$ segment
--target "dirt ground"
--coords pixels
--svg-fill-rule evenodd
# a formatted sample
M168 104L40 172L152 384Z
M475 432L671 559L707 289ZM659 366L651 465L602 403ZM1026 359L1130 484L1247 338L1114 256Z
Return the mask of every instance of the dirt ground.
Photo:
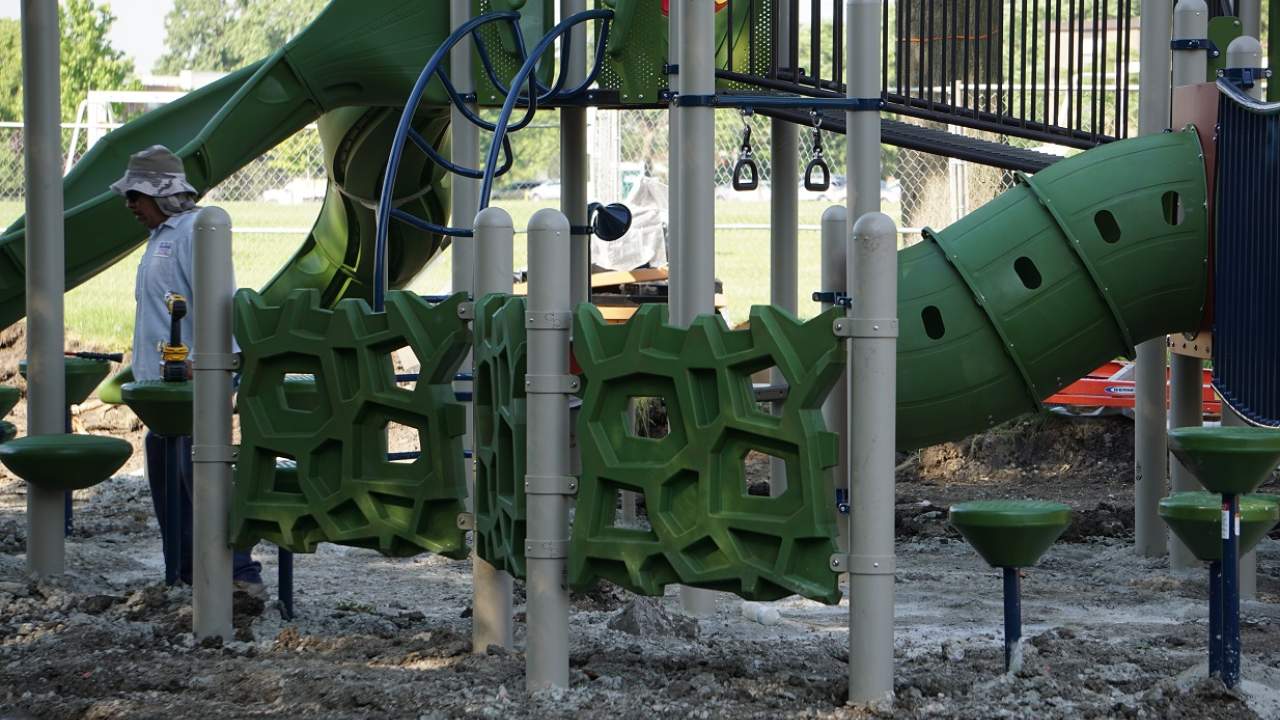
M673 590L660 600L636 599L609 586L575 598L571 628L571 689L526 694L523 685L525 622L522 588L516 588L516 649L470 653L470 564L428 556L393 561L368 551L329 546L297 560L298 619L283 623L274 607L239 598L235 642L199 647L190 639L190 591L163 588L160 543L138 455L115 479L76 495L77 527L67 543L67 576L55 583L32 583L24 573L25 485L8 475L0 476L0 718L299 718L652 718L1280 718L1280 542L1268 538L1259 547L1259 594L1243 604L1246 685L1238 692L1205 678L1206 573L1173 574L1164 559L1139 558L1132 550L1132 425L1126 418L1070 419L1046 415L900 458L894 707L847 708L848 605L826 606L795 598L775 604L782 622L767 626L744 618L739 599L723 595L712 618L687 619ZM1076 524L1024 578L1024 667L1014 675L1002 673L1000 579L945 524L946 509L952 502L979 497L1033 497L1066 501L1076 509ZM142 432L130 413L89 403L75 415L77 430L124 435L139 444ZM259 548L268 582L274 592L275 552ZM5 338L0 335L0 367L6 367ZM762 459L750 467L757 478L766 472Z

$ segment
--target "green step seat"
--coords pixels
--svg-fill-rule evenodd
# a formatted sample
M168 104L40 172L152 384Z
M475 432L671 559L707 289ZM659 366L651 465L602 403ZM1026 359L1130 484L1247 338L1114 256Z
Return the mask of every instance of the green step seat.
M126 382L121 389L121 398L153 433L169 437L188 436L192 434L193 416L193 381L169 382L159 380Z
M17 428L14 424L7 421L0 421L0 443L5 443L17 437Z
M67 406L82 404L110 373L110 362L105 360L96 360L68 356L64 358L65 366L65 398ZM22 359L19 363L19 371L23 378L27 378L27 361Z
M14 408L21 398L21 392L18 388L4 385L0 385L0 417L7 416L10 411Z
M111 477L129 458L132 452L132 446L125 440L111 437L79 434L59 434L24 437L0 444L0 462L14 474L31 484L47 490L64 491L79 490L94 486Z
M1066 504L1039 500L981 500L957 504L950 509L949 522L992 567L1016 568L1033 566L1071 523L1071 510Z
M1200 561L1211 562L1220 560L1222 555L1222 500L1220 494L1200 491L1177 493L1162 499L1159 504L1159 513L1164 522ZM1239 498L1240 520L1239 553L1243 555L1251 550L1280 520L1280 504L1275 496L1261 495L1245 495Z
M1213 493L1242 495L1253 492L1280 463L1280 430L1250 427L1184 427L1169 430L1169 449L1197 478L1206 489Z

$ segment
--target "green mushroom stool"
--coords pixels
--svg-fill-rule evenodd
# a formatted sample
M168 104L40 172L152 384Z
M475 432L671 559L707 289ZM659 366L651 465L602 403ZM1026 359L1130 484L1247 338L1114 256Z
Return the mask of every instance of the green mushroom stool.
M1245 528L1240 499L1242 495L1253 492L1280 463L1280 430L1252 427L1185 427L1169 430L1169 448L1209 492L1221 495L1219 525L1221 578L1211 580L1211 603L1215 589L1219 589L1221 644L1217 647L1211 642L1210 672L1218 671L1225 686L1232 689L1239 682L1240 666L1239 596L1239 556L1245 552L1241 547Z
M987 500L969 502L951 506L949 521L989 565L1003 569L1005 672L1018 670L1021 665L1020 641L1021 637L1021 618L1019 569L1035 565L1043 554L1067 528L1071 520L1071 508L1061 503L1033 500Z
M110 372L110 363L106 358L94 359L67 355L64 359L64 398L66 405L65 433L72 434L71 406L83 403ZM73 498L70 490L65 494L64 515L64 534L70 535L73 528ZM19 373L25 380L28 376L28 362L22 359L19 363Z
M111 477L130 457L133 449L128 442L118 438L78 434L59 434L24 437L0 444L0 462L13 473L33 486L55 491L68 491L84 489L98 484Z
M21 393L16 387L0 385L0 417L6 416L16 405L20 399ZM17 436L17 428L13 423L6 421L0 421L0 443L8 442Z

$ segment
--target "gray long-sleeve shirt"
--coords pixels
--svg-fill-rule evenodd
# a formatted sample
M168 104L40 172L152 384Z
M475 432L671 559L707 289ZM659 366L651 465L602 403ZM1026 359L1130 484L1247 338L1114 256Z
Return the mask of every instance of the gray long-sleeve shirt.
M132 366L134 377L138 380L158 380L162 377L160 345L168 341L170 330L170 316L165 300L167 294L172 292L184 296L188 302L188 314L181 322L182 341L194 352L193 319L194 315L193 280L194 229L197 209L170 217L151 232L136 275L135 294L136 304ZM234 277L227 293L233 293L235 288Z

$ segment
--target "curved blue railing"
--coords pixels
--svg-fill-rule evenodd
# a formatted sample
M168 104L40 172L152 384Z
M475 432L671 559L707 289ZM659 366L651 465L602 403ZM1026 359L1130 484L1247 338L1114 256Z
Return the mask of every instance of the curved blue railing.
M440 225L393 207L394 187L406 142L411 142L435 163L449 172L466 178L482 180L480 209L488 206L494 180L508 171L515 162L509 135L526 127L532 122L540 103L573 97L584 92L596 81L603 65L613 10L593 10L576 14L564 20L542 38L531 54L527 52L518 12L496 12L471 19L452 32L433 54L415 83L396 129L379 197L376 217L373 310L383 310L387 285L387 251L390 220L395 219L424 231L456 238L472 237L472 229ZM451 102L468 122L494 135L484 168L470 168L459 165L444 156L411 125L422 97L433 78L440 80ZM468 35L472 36L483 68L489 80L506 98L497 122L484 121L469 105L468 98L458 91L442 65L451 50ZM561 36L574 27L592 20L605 21L597 32L596 51L591 71L585 81L568 91L564 89L572 53L572 35L567 36L562 43L559 75L550 89L540 83L534 72L541 58ZM505 21L510 25L521 66L509 87L498 77L479 29L488 24ZM515 106L525 99L525 114L514 125L511 121ZM502 164L498 163L499 152L503 155ZM528 93L522 93L527 82Z
M603 65L611 20L614 16L614 10L599 9L578 13L565 19L545 35L528 55L513 80L496 123L495 141L490 147L485 166L485 173L481 188L479 208L484 209L489 206L491 193L498 166L499 137L505 142L508 132L514 131L508 127L516 104L520 99L519 88L527 81L531 87L527 99L528 114L536 111L537 103L558 98L571 97L583 92L595 82ZM562 90L571 56L571 36L565 40L561 53L561 71L554 87L540 96L538 92L539 85L533 74L539 59L560 37L576 26L592 20L604 21L598 32L595 55L591 71L582 83L569 91Z

